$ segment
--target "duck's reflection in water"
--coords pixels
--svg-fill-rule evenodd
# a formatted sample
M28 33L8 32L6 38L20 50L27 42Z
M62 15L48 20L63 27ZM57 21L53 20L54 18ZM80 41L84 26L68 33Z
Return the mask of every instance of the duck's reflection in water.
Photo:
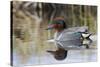
M92 40L90 39L81 39L83 40L79 39L81 40L73 40L62 42L61 41L59 45L59 43L56 44L58 48L56 51L48 50L46 51L49 53L53 55L55 59L61 61L59 60L63 60L66 59L68 54L68 50L72 50L75 49L79 50L84 49L89 49L89 47L92 42ZM60 44L64 44L66 45L61 46ZM67 44L65 44L65 43L66 43Z
M67 52L69 51L59 47L56 51L50 51L48 50L47 52L51 53L54 57L56 60L64 60L67 56Z

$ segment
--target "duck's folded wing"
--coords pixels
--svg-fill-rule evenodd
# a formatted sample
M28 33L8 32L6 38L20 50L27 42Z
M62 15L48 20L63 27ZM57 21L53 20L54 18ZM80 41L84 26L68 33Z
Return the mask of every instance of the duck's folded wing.
M78 32L84 32L89 28L85 26L82 27L77 27L69 28L65 30L63 30L65 31L61 33L57 39L57 40L62 41L73 40L80 39L81 35L82 34Z
M67 33L63 33L60 35L59 36L56 40L60 41L64 41L73 40L80 39L81 35L80 33L70 32L65 32Z

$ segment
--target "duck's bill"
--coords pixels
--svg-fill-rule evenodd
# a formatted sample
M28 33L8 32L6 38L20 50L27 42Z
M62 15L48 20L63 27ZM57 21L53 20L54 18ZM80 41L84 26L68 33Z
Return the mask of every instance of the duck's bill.
M54 25L48 25L48 29L47 27L46 30L52 30L54 27Z
M52 30L54 28L46 28L46 30Z
M48 53L55 54L55 51L53 51L47 50Z

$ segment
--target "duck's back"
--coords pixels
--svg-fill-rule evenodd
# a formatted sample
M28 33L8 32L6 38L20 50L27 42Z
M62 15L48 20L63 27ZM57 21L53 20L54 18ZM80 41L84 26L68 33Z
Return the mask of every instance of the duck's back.
M88 27L87 26L84 26L80 27L72 27L65 30L65 32L84 32L88 30Z
M81 33L79 32L84 32L89 28L85 26L81 27L74 27L66 29L55 39L59 41L63 41L74 40L82 38L81 37Z

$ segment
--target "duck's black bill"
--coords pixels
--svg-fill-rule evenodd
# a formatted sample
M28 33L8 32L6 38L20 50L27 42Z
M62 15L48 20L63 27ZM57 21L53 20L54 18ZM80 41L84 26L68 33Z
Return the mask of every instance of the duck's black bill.
M54 28L46 28L48 29L44 29L47 30L52 30Z

